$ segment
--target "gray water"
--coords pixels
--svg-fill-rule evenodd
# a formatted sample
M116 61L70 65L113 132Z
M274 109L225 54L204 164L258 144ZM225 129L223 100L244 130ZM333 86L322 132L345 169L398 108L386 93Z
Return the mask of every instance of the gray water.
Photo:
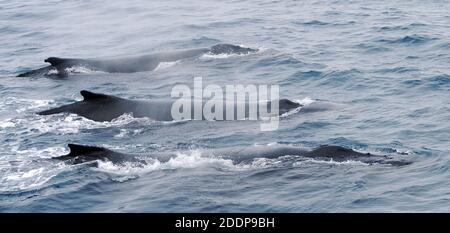
M363 211L448 212L450 208L450 106L450 40L450 4L446 1L199 1L150 1L136 0L119 3L99 0L85 1L0 1L0 212L198 212L358 212ZM293 114L281 119L279 130L269 132L260 132L259 123L247 121L215 122L200 121L186 122L160 122L124 115L111 122L94 122L75 115L62 114L40 117L36 112L82 99L78 92L84 89L134 99L168 98L174 84L193 85L193 78L201 75L205 84L279 84L282 97L304 102L317 101L329 102L335 107L326 111L308 114ZM260 49L257 53L239 56L205 56L195 59L163 64L154 71L125 74L116 74L79 70L65 78L16 78L20 72L42 67L44 59L51 56L88 58L125 56L212 46L219 43L231 43ZM229 160L199 156L199 149L263 145L286 144L310 149L323 144L336 144L360 151L388 155L413 161L411 165L399 167L379 164L370 165L355 161L342 162L307 160L289 155L276 159L256 159L250 163L234 164ZM101 162L98 167L65 164L48 158L67 154L69 142L102 146L122 152L139 154L178 153L176 158L164 163L152 163L142 167Z

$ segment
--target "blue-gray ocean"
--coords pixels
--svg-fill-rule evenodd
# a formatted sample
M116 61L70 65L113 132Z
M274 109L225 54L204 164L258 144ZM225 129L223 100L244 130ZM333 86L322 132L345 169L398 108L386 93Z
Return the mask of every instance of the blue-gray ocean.
M123 1L87 0L12 1L0 0L0 212L450 212L450 2L442 0L420 1L374 1L352 0L267 1L263 0L188 1L140 0ZM247 121L212 122L208 121L160 122L124 115L110 122L95 122L75 115L61 114L40 117L36 112L82 99L78 91L84 89L134 99L167 98L175 84L193 85L193 77L203 77L204 84L279 84L281 97L301 101L327 101L335 107L326 111L308 114L292 114L281 119L279 129L271 132L261 132L258 123ZM65 78L40 77L36 78L14 77L19 73L44 66L44 59L51 56L87 58L126 56L211 46L219 43L230 43L260 49L256 54L231 56L203 56L197 59L162 64L154 71L125 74L79 70ZM230 160L199 156L199 149L262 145L287 144L310 149L323 144L336 144L360 151L388 155L413 161L410 165L400 167L351 161L342 162L306 160L290 156L273 159L256 159L250 163L233 164ZM97 168L83 164L71 165L49 159L67 153L69 142L107 147L125 153L148 154L175 152L179 155L168 162L148 164L142 167L101 162Z

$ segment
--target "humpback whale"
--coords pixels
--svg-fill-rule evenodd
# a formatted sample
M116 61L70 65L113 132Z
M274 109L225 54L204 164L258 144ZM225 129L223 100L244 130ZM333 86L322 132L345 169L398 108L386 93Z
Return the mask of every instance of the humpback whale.
M189 58L195 58L207 53L215 55L220 54L246 54L256 52L258 49L247 48L235 45L227 44L220 44L207 48L203 48L169 52L164 52L147 55L121 58L101 59L88 59L68 58L50 57L44 60L51 65L19 74L17 77L30 77L47 75L52 70L56 70L59 77L67 75L67 69L74 67L82 67L97 71L101 71L111 73L129 73L154 70L162 62L172 62Z
M48 115L62 113L71 113L79 115L91 120L100 122L105 121L110 121L124 114L129 113L138 118L147 117L153 120L162 121L170 121L174 120L171 112L173 104L175 100L170 99L166 100L130 100L114 96L82 90L80 93L84 99L80 101L44 111L38 112L39 115ZM278 101L278 110L279 116L293 110L303 106L302 105L287 99L273 100L274 101ZM236 108L240 107L245 108L245 118L249 114L248 110L250 104L257 104L255 103L235 103L233 111L236 116ZM195 100L190 99L186 99L186 101L191 102L190 106L194 109ZM191 118L185 119L187 120L196 119L193 110L191 112ZM272 101L266 102L269 110L271 107ZM226 115L226 109L224 105L223 115ZM244 119L235 119L239 121ZM202 101L200 104L204 104Z
M284 156L298 156L318 160L329 161L331 160L339 162L348 161L358 161L369 164L386 164L396 166L410 165L411 161L400 160L396 160L391 157L384 155L377 155L369 153L361 153L345 147L334 145L323 145L312 150L308 150L297 147L285 145L273 145L271 146L254 146L248 147L226 148L211 150L205 150L201 151L201 156L208 157L214 157L232 160L236 164L244 162L249 162L258 158L276 158ZM117 152L104 148L100 147L72 144L67 144L70 150L69 154L51 158L53 159L60 160L70 164L77 164L99 160L104 161L109 161L115 164L122 164L126 162L130 162L142 164L146 164L144 158L149 157L157 160L161 162L166 162L178 155L175 153L164 153L149 155L144 155L128 154Z

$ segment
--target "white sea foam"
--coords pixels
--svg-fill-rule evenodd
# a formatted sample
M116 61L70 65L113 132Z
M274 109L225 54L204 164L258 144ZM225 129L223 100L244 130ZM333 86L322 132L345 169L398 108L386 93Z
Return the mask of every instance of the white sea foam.
M18 171L10 170L4 173L8 175L6 175L1 177L0 192L18 191L28 190L40 187L46 183L62 171L67 169L67 166L62 163L58 163L52 167L40 168L29 168L22 166Z
M0 128L10 128L15 126L16 125L11 118L7 118L9 119L6 119L0 122Z
M133 130L125 129L121 129L119 134L113 136L116 138L125 138L135 136L140 134L141 132L142 134L143 129L137 129Z
M55 102L52 100L41 100L29 99L13 97L6 97L1 103L0 101L0 106L3 108L12 107L17 113L21 113L30 110L38 109L47 106L48 106Z
M65 72L69 73L70 74L86 74L103 73L107 73L102 71L96 70L94 70L87 67L81 66L72 66L74 67L65 68Z
M362 162L350 160L341 162L330 160L302 159L298 161L300 157L288 155L273 159L267 158L256 158L249 162L240 163L234 164L231 159L226 159L206 154L207 151L195 149L177 153L169 159L164 161L149 157L140 157L146 161L146 164L135 162L128 162L121 164L115 164L110 161L97 160L98 167L92 169L101 172L109 173L115 175L112 179L117 182L124 182L128 180L135 179L144 174L155 171L162 170L189 169L197 169L207 167L213 167L231 171L245 171L259 169L264 169L274 167L286 166L286 162L290 162L292 166L297 167L312 163L315 164L363 166L370 165ZM16 149L11 150L16 154L15 160L19 160L19 165L14 167L6 164L4 160L0 166L2 173L6 175L1 178L0 191L12 191L32 189L43 185L59 173L65 171L73 166L62 163L56 163L44 164L38 167L28 158L32 157L47 158L63 155L68 153L68 149L61 147L54 147L41 150L33 148L21 151Z
M156 68L155 67L155 71L166 69L175 65L180 61L175 61L173 62L160 62Z
M72 66L74 67L69 67L64 69L65 72L69 74L87 74L100 73L104 73L106 72L90 69L89 68L82 66ZM58 74L58 70L56 69L50 69L47 73L47 75L56 75Z
M10 118L0 121L0 128L16 128L16 130L33 131L41 133L45 133L52 132L62 134L69 134L78 133L82 129L94 129L114 127L120 127L134 122L147 125L156 122L148 118L135 118L130 114L124 114L113 120L112 121L98 122L73 114L55 114L57 115L41 116L33 116L29 118ZM133 132L136 135L140 133L139 131ZM124 132L124 136L128 132Z
M110 173L122 176L138 176L142 174L154 171L161 170L188 169L195 169L205 167L211 167L220 168L221 170L240 171L244 170L261 169L271 167L279 166L286 158L290 158L292 156L284 156L276 159L262 158L256 158L250 162L234 164L232 159L221 158L216 156L209 155L207 151L195 149L197 150L191 150L184 152L179 152L173 157L172 157L166 161L162 162L158 159L150 158L145 159L147 164L143 165L142 163L132 163L114 164L109 161L98 161L98 171Z
M190 150L185 152L179 152L173 157L163 162L153 158L147 158L143 157L147 164L128 162L121 164L115 164L109 161L96 161L98 165L94 170L116 175L113 180L119 182L124 182L128 180L138 178L140 175L154 171L161 170L188 169L195 169L205 167L214 167L232 171L241 170L258 169L276 166L282 162L276 159L257 158L250 163L242 164L233 164L232 159L225 159L213 156L206 156L202 150ZM71 168L74 165L68 165L64 163L51 161L51 163L36 164L36 159L30 160L30 158L48 158L60 156L68 153L68 149L61 147L54 147L41 150L34 148L24 150L12 149L17 165L11 166L4 159L0 165L1 171L4 175L1 179L0 191L19 191L32 189L43 185L58 174Z
M62 155L68 153L68 149L67 149L63 147L50 147L43 149L34 148L34 147L28 149L22 150L19 149L18 146L15 146L11 148L11 152L15 154L15 158L18 159L39 158L49 158Z
M40 168L36 169L31 169L31 170L19 173L11 174L5 177L5 180L8 181L15 181L24 179L36 176L39 176L44 170L44 168Z
M306 97L301 100L295 100L295 102L297 102L302 105L307 106L313 103L314 102L316 101L314 100L309 97Z
M181 152L177 153L175 156L164 162L159 161L158 159L149 158L145 159L147 165L142 165L142 163L132 163L114 164L109 161L98 161L98 170L101 171L111 173L118 175L137 175L157 170L166 170L181 169L202 167L209 166L225 167L231 168L234 166L232 161L230 160L214 157L208 157L202 155L202 151L198 150L191 150L193 151Z

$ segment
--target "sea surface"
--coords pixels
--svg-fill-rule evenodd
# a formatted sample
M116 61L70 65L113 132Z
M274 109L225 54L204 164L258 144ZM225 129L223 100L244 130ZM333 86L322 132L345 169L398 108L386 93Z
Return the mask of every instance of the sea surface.
M0 212L450 212L450 2L441 0L419 1L365 1L361 0L309 1L276 1L254 0L195 1L133 0L129 1L83 0L12 1L0 0ZM335 106L329 110L307 114L292 114L281 119L278 131L260 132L259 123L250 121L201 121L161 122L124 115L110 122L96 122L74 115L64 114L40 116L36 112L82 99L79 91L84 89L131 99L169 98L172 87L177 84L193 85L194 77L203 77L204 84L280 85L281 97L299 101L323 101ZM22 78L14 77L19 73L44 66L44 59L51 56L85 58L118 57L212 46L220 42L258 48L259 52L247 55L205 56L195 59L162 64L154 71L125 74L115 74L78 69L65 78L43 77ZM344 162L305 160L290 155L275 159L256 159L250 163L236 164L230 160L201 156L198 150L284 144L311 149L324 144L336 144L357 150L411 160L413 164L400 167L351 161ZM68 153L67 143L97 145L125 153L141 154L178 153L177 157L166 162L148 164L143 167L100 162L98 167L85 164L71 165L49 159Z

